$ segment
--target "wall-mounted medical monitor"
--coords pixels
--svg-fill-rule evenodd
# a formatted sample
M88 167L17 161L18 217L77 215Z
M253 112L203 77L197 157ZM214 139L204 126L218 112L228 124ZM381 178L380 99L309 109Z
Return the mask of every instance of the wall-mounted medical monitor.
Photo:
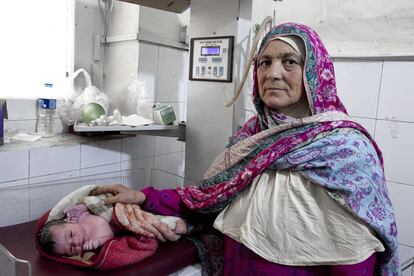
M190 63L189 78L190 80L203 81L232 82L233 47L234 40L234 36L222 36L220 37L211 37L193 38L191 39L190 54Z

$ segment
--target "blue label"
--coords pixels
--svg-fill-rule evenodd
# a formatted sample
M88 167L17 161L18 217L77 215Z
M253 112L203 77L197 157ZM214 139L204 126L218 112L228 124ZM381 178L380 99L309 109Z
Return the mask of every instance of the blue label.
M45 109L56 109L56 99L51 99L39 98L39 107Z

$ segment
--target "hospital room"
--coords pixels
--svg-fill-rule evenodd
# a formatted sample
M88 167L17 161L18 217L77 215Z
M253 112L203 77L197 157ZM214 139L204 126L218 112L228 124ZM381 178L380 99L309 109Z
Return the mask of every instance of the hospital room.
M0 91L0 276L89 275L145 275L156 276L259 275L302 276L414 275L414 172L414 112L411 104L414 98L414 15L414 1L296 0L53 0L32 1L3 1L0 11L0 31L3 43L0 51L2 87Z

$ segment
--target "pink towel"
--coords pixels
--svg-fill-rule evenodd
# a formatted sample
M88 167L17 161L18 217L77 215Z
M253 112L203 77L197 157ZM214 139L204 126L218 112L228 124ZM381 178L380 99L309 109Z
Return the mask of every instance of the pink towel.
M39 231L46 222L49 212L48 211L40 218L36 225L35 232L36 233L35 240L36 248L42 256L55 261L81 267L86 267L101 270L109 270L129 265L140 261L154 254L157 248L157 241L153 238L149 238L130 232L126 232L121 236L115 237L105 242L102 247L92 252L85 252L81 255L74 256L70 257L49 255L40 247L38 236ZM127 230L118 221L115 217L115 211L114 214L114 221L119 228Z

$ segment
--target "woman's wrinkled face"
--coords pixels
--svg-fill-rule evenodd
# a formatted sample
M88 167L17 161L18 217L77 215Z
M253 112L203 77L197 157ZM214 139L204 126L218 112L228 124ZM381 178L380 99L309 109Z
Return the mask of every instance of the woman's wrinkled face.
M279 40L272 40L259 57L257 72L258 84L260 97L265 104L272 109L276 110L283 113L283 110L290 107L298 102L305 93L303 81L303 63L298 52L286 42Z
M81 253L84 242L84 238L86 233L84 228L80 224L76 223L64 223L66 224L54 226L55 244L54 251L57 255L61 255L70 256L77 255Z

